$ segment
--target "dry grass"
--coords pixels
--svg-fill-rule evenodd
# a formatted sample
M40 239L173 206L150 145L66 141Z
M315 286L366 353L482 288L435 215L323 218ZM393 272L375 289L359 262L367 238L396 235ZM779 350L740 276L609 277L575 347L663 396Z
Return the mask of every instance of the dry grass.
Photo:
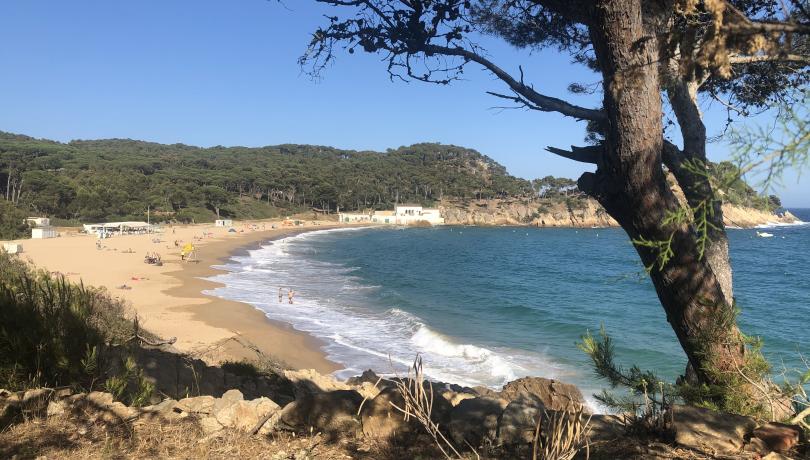
M397 378L395 382L396 387L404 401L403 408L392 403L394 408L403 413L406 421L413 417L420 424L432 439L434 444L447 459L457 459L464 458L442 432L439 426L432 418L434 397L433 386L426 382L423 370L422 358L418 354L409 370L407 379Z
M586 418L583 406L573 407L570 402L563 411L553 411L551 415L544 409L542 416L537 419L532 445L532 460L573 460L579 452L584 450L586 460L590 455L588 439L590 416Z
M24 459L42 457L64 459L140 459L149 458L172 459L202 458L219 459L231 458L250 459L336 459L359 458L349 444L322 444L318 435L301 437L284 433L270 437L252 436L228 429L207 437L192 418L168 422L157 419L144 420L129 424L88 423L71 418L52 417L47 419L34 419L15 425L0 433L0 458L11 458Z

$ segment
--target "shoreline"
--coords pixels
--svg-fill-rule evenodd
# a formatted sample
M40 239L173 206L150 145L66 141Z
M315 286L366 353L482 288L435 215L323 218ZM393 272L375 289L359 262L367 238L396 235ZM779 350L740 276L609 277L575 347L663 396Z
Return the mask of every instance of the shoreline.
M291 324L271 319L262 311L247 303L224 299L203 292L223 285L206 279L225 271L214 266L225 263L233 257L258 248L265 243L312 231L340 228L340 225L327 225L303 229L280 229L258 232L243 239L211 242L206 248L214 260L198 264L185 264L178 270L166 274L182 283L164 290L165 295L181 298L203 298L207 300L206 304L174 307L178 312L191 314L192 319L214 327L227 329L237 337L257 347L263 355L284 366L296 369L314 369L322 374L329 374L342 368L339 364L328 360L322 349L325 342L305 332L295 329ZM214 345L219 345L209 351L195 350L195 355L207 361L220 362L227 360L252 359L257 357L256 351L241 341L226 339Z
M21 258L52 274L64 275L68 280L107 290L111 295L127 302L132 312L138 315L142 327L164 338L176 337L175 349L213 364L254 358L263 355L282 365L295 369L313 369L323 374L329 374L343 367L327 359L322 347L324 342L283 322L271 319L252 305L202 293L219 284L205 279L222 272L214 266L224 263L234 255L258 247L265 242L311 231L353 227L332 221L306 221L303 227L282 227L280 221L233 222L238 233L228 232L227 228L204 224L163 227L163 233L117 236L103 240L101 249L96 248L97 239L91 235L65 233L59 238L36 240L30 239L13 241L23 246ZM194 242L199 263L180 262L180 248L187 242ZM144 254L153 252L160 253L164 266L143 264ZM273 224L280 228L271 229Z

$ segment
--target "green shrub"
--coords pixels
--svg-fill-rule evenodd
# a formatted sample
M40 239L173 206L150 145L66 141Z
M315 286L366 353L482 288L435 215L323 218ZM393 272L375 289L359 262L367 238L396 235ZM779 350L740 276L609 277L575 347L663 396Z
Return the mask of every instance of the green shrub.
M104 290L91 288L69 282L62 276L54 277L43 271L36 270L17 258L0 251L0 349L0 386L11 389L23 389L28 387L65 385L90 388L98 378L102 367L99 362L100 352L110 343L122 343L132 336L132 324L126 319L124 303L113 298Z

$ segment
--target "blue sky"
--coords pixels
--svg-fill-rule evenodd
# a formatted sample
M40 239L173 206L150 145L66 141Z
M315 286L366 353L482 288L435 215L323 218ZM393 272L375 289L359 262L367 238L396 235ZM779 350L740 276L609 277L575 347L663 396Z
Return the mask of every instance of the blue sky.
M484 92L504 88L486 72L470 67L463 80L448 87L390 81L379 57L360 53L342 54L320 81L313 81L301 72L296 60L305 49L312 31L325 20L322 15L327 9L308 0L286 0L286 8L271 0L148 0L136 1L82 0L2 0L0 10L0 130L65 141L73 139L128 138L205 146L220 145L260 146L287 143L323 144L342 148L382 150L419 142L441 142L474 148L504 164L512 174L527 178L551 175L576 177L587 167L545 153L543 147L582 144L583 124L552 114L491 108L502 103ZM566 95L566 88L570 82L595 83L597 76L569 63L568 57L549 51L534 53L514 50L502 43L488 39L483 42L493 60L512 72L522 64L528 80L545 93L565 97L584 105L595 106L597 97ZM791 171L778 191L787 206L810 206L810 180ZM710 134L720 132L725 113L719 107L705 105ZM709 148L711 160L724 159L728 153L724 145L715 142ZM754 123L768 123L767 117L761 117Z

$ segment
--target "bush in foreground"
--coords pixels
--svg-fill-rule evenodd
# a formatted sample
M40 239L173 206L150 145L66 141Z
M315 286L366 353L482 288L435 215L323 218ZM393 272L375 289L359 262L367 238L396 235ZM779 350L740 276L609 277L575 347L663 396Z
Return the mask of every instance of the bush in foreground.
M125 343L133 336L133 325L127 318L125 304L102 289L90 288L34 268L18 258L0 251L0 361L0 386L12 390L46 386L68 386L84 389L94 389L104 375L102 357L108 346Z

